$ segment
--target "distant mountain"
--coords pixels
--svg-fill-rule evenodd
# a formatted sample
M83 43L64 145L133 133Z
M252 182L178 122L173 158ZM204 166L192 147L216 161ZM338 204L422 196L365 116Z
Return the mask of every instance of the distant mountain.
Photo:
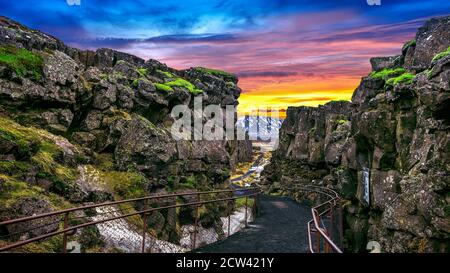
M245 117L239 117L236 125L241 128L245 128L245 129L249 134L251 140L265 140L278 139L279 134L279 130L283 121L283 119L278 118L274 118L262 116L245 116Z

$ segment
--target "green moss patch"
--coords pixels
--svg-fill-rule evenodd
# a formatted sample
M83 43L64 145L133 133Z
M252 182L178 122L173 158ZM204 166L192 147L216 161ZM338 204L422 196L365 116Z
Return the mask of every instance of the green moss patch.
M11 207L18 199L32 197L39 197L44 193L44 189L34 186L29 186L27 183L18 181L11 177L0 173L0 178L4 183L2 186L3 190L0 193L0 207L5 209Z
M382 80L387 80L388 78L395 77L399 76L405 73L407 71L403 68L399 68L393 69L386 68L384 69L379 71L375 71L369 74L370 77L375 78L384 79Z
M146 68L140 68L135 71L139 74L140 77L145 77L147 75L148 71Z
M165 84L156 83L154 84L157 90L157 91L170 92L174 91L172 87Z
M9 119L0 116L0 139L10 142L14 143L17 147L17 152L20 157L28 157L32 154L37 150L37 146L40 142L40 138L33 130L23 127Z
M338 120L337 119L337 124L339 124L340 125L345 123L349 121L348 120L342 119Z
M405 73L397 77L391 78L386 81L386 85L396 86L396 85L400 83L407 84L411 84L415 76L416 75L414 75L410 73Z
M36 79L41 79L43 72L44 63L42 56L36 54L30 51L25 49L17 48L10 46L0 46L0 63L8 66L12 68L18 76L25 76L29 73Z
M148 181L142 174L134 172L107 171L106 171L102 173L102 176L110 189L110 190L114 192L116 196L120 197L120 199L126 199L137 198L142 197L148 195L147 192Z
M432 62L438 61L439 60L445 57L450 54L450 45L447 49L447 50L444 51L437 54L433 57Z
M35 186L30 185L27 183L14 178L10 176L4 174L0 174L0 178L3 182L2 189L0 192L0 208L5 209L11 208L18 200L25 198L38 198L47 200L50 204L56 208L62 209L70 207L70 203L65 200L61 197L55 194L47 192L42 188Z
M174 75L171 73L167 71L162 71L164 70L157 69L156 72L157 72L164 75L165 76L169 78L174 78Z
M194 94L198 94L203 92L203 90L197 89L193 84L186 80L181 78L178 78L174 80L169 82L166 82L165 85L172 87L179 87L186 88L190 92Z
M128 199L142 197L148 195L147 192L148 181L143 175L137 172L129 171L117 171L112 154L103 153L105 154L99 154L96 156L97 166L98 171L100 171L101 176L107 187L118 199ZM95 173L97 171L94 166L90 166Z
M16 162L14 166L18 167L27 168L26 164L32 164L39 167L39 175L65 181L70 180L74 180L77 174L77 170L76 169L65 166L59 162L63 155L63 150L50 139L47 132L33 127L24 127L5 117L0 117L0 139L1 139L14 143L18 148L18 154L21 160L20 163ZM16 173L22 169L20 168L16 168ZM2 167L7 167L4 163Z
M402 50L403 51L412 46L415 46L416 45L416 41L417 40L413 39L407 42L403 45Z
M196 181L195 177L196 176L192 175L188 177L187 178L180 181L180 184L179 184L177 189L186 188L191 189L195 189L197 184Z
M241 197L243 198L239 198L235 200L235 207L237 208L246 206L245 205L245 197ZM247 201L247 206L249 207L253 207L254 203L254 198L248 198Z

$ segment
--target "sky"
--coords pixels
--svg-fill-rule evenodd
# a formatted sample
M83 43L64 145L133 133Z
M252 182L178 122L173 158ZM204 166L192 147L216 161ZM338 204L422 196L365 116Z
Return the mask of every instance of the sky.
M289 106L316 106L332 100L349 100L360 79L370 72L370 57L400 54L403 43L413 39L417 29L427 18L450 14L450 1L434 0L379 0L382 5L370 5L366 2L379 2L375 0L323 0L319 1L291 0L255 0L251 1L225 0L79 0L49 0L45 1L25 0L0 0L0 13L30 27L51 34L72 46L87 49L106 47L130 53L146 59L156 59L178 69L200 66L224 70L237 74L242 91L239 109L240 114L262 107L268 107L282 111Z

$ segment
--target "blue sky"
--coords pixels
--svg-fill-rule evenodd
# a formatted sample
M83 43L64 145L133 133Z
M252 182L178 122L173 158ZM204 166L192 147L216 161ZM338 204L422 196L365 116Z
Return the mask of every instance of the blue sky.
M294 0L275 1L271 0L248 1L228 0L162 0L158 1L130 0L126 1L100 0L80 0L81 5L69 5L66 0L33 1L29 0L14 1L8 0L0 0L1 6L1 14L11 17L27 25L56 34L62 39L68 41L84 38L113 37L120 38L148 38L164 35L187 34L217 34L241 32L266 28L265 19L274 16L284 16L344 10L352 10L368 24L395 23L441 14L447 14L450 10L450 1L433 0L429 1L395 0L381 0L381 6L369 6L365 0L326 0L316 1ZM336 28L345 27L345 25L336 24Z
M365 0L323 0L319 1L289 0L276 1L270 0L248 1L226 0L161 0L157 1L131 0L126 1L100 0L80 0L82 5L68 5L66 0L33 1L29 0L0 0L0 13L30 27L49 33L73 46L89 49L108 47L134 54L144 58L155 58L177 68L186 68L192 66L204 66L222 69L236 73L241 76L240 86L245 90L240 104L259 101L282 108L290 104L316 104L339 98L348 98L362 76L369 71L369 61L370 56L398 54L402 44L413 37L417 29L427 18L450 14L450 1L434 0L381 0L381 6L369 6Z

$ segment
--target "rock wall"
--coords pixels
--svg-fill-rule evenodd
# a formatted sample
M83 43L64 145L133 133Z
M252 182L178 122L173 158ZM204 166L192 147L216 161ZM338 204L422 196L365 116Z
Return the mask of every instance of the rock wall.
M215 141L175 141L169 132L174 120L169 116L173 106L182 104L188 106L192 113L194 97L202 97L204 106L218 103L224 110L226 105L237 105L241 89L237 86L238 80L234 75L221 71L203 68L193 68L182 71L175 70L155 60L144 60L132 55L108 49L92 51L72 48L55 38L39 31L30 29L5 17L0 17L0 127L0 221L22 215L14 207L24 197L32 197L45 203L34 211L29 209L25 214L52 210L81 203L136 197L156 193L207 190L227 187L230 171L238 161L245 160L251 145L248 141L221 140ZM153 213L148 224L153 233L162 239L178 243L181 235L180 220L185 224L193 222L193 210L188 208L181 213L174 209ZM206 207L199 224L221 229L220 217L231 209ZM11 230L0 230L7 235Z
M345 241L347 251L364 252L367 241L378 240L384 252L450 252L450 244L450 70L450 16L428 20L418 31L414 40L406 43L400 56L371 58L373 72L363 79L353 94L351 102L331 102L318 108L300 107L290 107L280 133L280 144L265 172L265 186L268 191L279 191L296 184L316 184L338 189L344 199L345 217Z

